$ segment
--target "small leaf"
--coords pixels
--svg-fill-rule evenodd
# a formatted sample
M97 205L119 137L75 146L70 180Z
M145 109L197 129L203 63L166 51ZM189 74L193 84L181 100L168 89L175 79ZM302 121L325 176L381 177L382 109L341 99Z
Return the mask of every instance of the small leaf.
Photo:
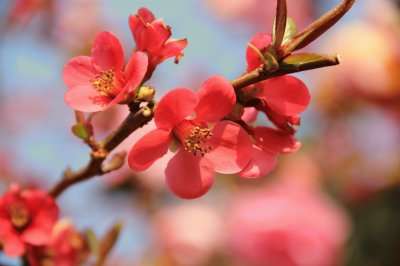
M301 64L314 62L323 61L336 61L336 57L329 56L327 55L312 53L297 53L299 54L294 54L287 57L283 60L283 63L288 64Z
M99 244L96 236L94 232L90 229L86 229L85 232L86 237L88 245L90 252L90 254L92 254L97 257L98 256Z
M108 231L105 235L101 240L99 245L99 249L98 256L94 265L96 266L100 266L104 265L104 263L108 255L114 246L117 240L122 229L122 223L118 223L108 230Z
M92 132L91 125L86 123L85 124L79 123L74 125L71 128L72 133L79 138L83 140L87 141L92 134Z
M276 51L277 50L278 50L281 45L282 42L285 34L285 29L287 21L287 7L286 0L277 0L277 5L273 34L273 45Z
M293 51L303 48L312 42L324 33L331 27L335 24L349 11L351 7L355 2L355 0L344 0L341 4L337 5L337 6L315 21L300 33L293 38L286 46L284 50L285 55L289 54Z
M339 57L336 55L331 56L327 55L312 53L297 53L299 54L295 54L288 56L282 61L281 66L283 68L285 68L285 66L297 66L299 71L301 71L306 68L310 66L320 66L320 67L328 65L334 65L339 64Z
M297 28L296 24L292 18L288 17L287 20L284 37L283 36L282 45L283 45L287 44L297 33Z

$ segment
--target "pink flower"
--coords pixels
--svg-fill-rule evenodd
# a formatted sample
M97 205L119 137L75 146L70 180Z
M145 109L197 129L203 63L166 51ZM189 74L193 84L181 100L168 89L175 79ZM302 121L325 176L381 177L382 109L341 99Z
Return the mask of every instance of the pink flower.
M149 60L149 68L146 77L150 78L157 65L171 57L175 57L176 64L183 55L182 51L187 45L187 39L182 39L178 40L174 39L170 39L171 34L171 27L165 25L163 19L155 19L155 18L151 11L145 8L139 8L138 14L129 16L129 25L134 39L136 43L136 51L141 51L147 53Z
M52 4L45 0L16 0L9 3L10 5L8 13L8 23L12 26L18 23L23 24L27 24L34 16L42 11L51 11L52 7Z
M208 8L219 18L228 21L231 28L230 30L235 30L235 24L232 28L232 23L239 23L242 25L245 23L249 24L254 27L259 28L263 30L272 28L276 10L276 1L268 0L245 0L247 1L239 0L203 0L207 8ZM287 2L288 12L289 16L302 28L307 25L310 19L313 15L313 11L314 11L311 0L288 0Z
M157 128L144 136L133 147L129 155L128 161L131 168L137 171L145 170L158 159L165 155L173 139L178 140L178 151L169 162L165 171L167 184L172 192L180 197L189 199L198 197L207 192L213 183L214 177L214 172L225 173L236 173L242 170L248 162L251 154L251 144L247 133L238 124L228 121L219 121L229 114L236 102L235 93L230 83L220 76L214 76L203 83L197 94L187 88L179 88L171 91L162 98L157 107L154 117ZM212 127L209 123L215 123Z
M263 111L274 124L283 131L294 134L294 129L289 125L300 125L300 120L299 115L306 110L310 101L310 95L306 85L300 80L292 76L285 75L257 83L244 89L245 90L252 92L252 97L260 100L260 104L257 108ZM271 44L271 34L259 33L254 36L249 42L259 49L263 53L267 47ZM249 46L246 51L247 70L250 72L258 68L263 63L256 52Z
M72 58L65 66L63 72L64 81L67 86L67 90L65 94L65 102L73 109L85 112L92 112L103 111L120 102L125 98L128 93L134 93L135 88L142 82L147 69L147 58L145 54L140 52L133 53L123 72L124 56L120 42L115 36L108 32L102 32L97 35L94 42L91 57L85 56L80 56Z
M89 254L89 249L87 241L67 220L60 220L54 227L50 241L46 246L36 247L29 247L28 257L31 266L52 265L63 266L80 265L86 260Z
M250 160L248 164L238 175L245 178L257 178L265 175L274 169L277 163L276 155L288 154L296 151L300 148L301 144L293 135L284 132L280 130L276 130L268 127L256 127L252 135L253 143L253 152Z
M249 130L253 140L253 155L247 167L240 172L239 175L246 178L254 178L262 176L273 170L277 163L276 159L276 155L290 153L298 150L301 144L293 137L295 130L291 125L300 125L300 115L307 107L310 100L310 95L306 86L302 81L294 77L287 75L282 76L270 79L243 88L241 92L242 97L242 101L251 103L257 109L245 112L242 118L243 122L247 124L253 123L257 115L257 110L264 112L277 129L266 127L258 127L254 129L250 126L246 125ZM250 42L263 53L271 43L271 34L260 33L255 35ZM246 51L247 69L250 72L260 67L263 63L260 59L258 54L249 46Z
M228 244L235 257L247 266L261 266L268 265L291 266L332 266L340 264L341 253L349 233L349 221L344 211L318 190L288 184L281 182L274 184L270 184L266 189L239 194L226 220L228 224Z
M244 112L241 118L246 124L249 133L252 137L253 143L253 151L252 156L248 164L238 175L245 178L257 178L265 175L274 169L277 164L276 155L286 154L297 151L300 147L301 143L295 139L293 135L284 131L266 127L260 127L252 128L250 125L255 122L258 112L254 107L244 108Z
M25 252L27 244L37 246L46 244L50 239L53 227L58 217L59 211L54 199L50 197L40 190L25 190L21 191L19 187L14 184L0 199L0 242L2 243L5 254L12 257L17 256L21 256Z

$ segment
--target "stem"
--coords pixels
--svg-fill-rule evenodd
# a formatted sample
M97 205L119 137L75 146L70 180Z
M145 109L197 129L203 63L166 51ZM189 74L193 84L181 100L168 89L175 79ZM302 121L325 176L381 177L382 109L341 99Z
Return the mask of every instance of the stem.
M74 172L69 169L64 172L62 179L51 188L48 192L49 195L55 198L59 196L64 190L77 183L91 178L98 175L102 175L108 172L103 169L102 165L108 154L133 132L146 124L152 119L152 115L148 116L143 116L142 112L140 109L135 112L131 112L117 129L108 136L105 140L101 142L97 151L92 152L91 159L87 165L79 170Z

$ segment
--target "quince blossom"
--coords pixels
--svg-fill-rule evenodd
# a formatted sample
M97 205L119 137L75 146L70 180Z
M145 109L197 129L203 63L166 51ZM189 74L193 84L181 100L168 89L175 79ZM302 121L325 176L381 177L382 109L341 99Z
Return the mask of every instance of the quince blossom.
M72 108L79 111L88 112L92 112L103 111L124 100L128 93L133 93L136 88L142 81L147 70L148 63L146 54L139 52L133 53L124 70L124 56L122 47L119 41L115 36L108 32L101 32L96 36L91 54L91 57L87 56L80 56L72 58L65 66L63 72L63 78L67 88L65 95L65 102Z
M253 155L248 165L237 175L247 178L253 178L263 176L272 170L277 165L276 155L289 153L297 151L302 144L293 137L295 131L291 125L300 125L300 119L299 115L307 108L310 100L310 95L306 86L302 81L294 77L287 75L278 77L259 82L242 89L241 93L243 102L250 102L257 108L250 110L245 107L245 112L242 117L243 122L245 122L253 141ZM251 44L261 51L261 53L265 53L272 40L270 34L259 33L255 35L250 41ZM259 68L263 63L257 53L249 46L246 51L247 69L249 72ZM263 127L252 128L249 124L255 121L257 114L257 110L264 112L269 119L277 128ZM255 105L253 100L257 100Z
M248 125L246 125L253 141L253 154L248 164L238 175L245 178L257 178L265 175L274 169L277 164L276 156L279 155L286 154L297 151L300 147L301 143L295 139L293 135L280 130L267 127L258 127L252 128ZM253 123L256 119L258 112L255 108L249 107L244 109L244 113L242 116L242 120L247 124Z
M58 221L53 230L50 241L47 245L39 247L30 247L28 251L28 258L31 266L53 265L62 266L82 265L82 262L86 261L89 255L89 247L86 238L73 227L68 220L63 219L63 220Z
M289 133L294 134L294 130L290 125L300 125L300 119L299 114L306 110L310 101L310 95L306 85L299 79L288 75L284 75L278 77L259 82L244 89L245 93L252 95L252 98L260 99L260 103L257 109L262 110L275 125L282 130ZM264 54L268 46L272 45L272 38L270 34L264 33L255 34L250 41L251 44ZM263 63L258 54L249 46L246 51L247 71L250 72L260 67Z
M170 39L171 34L171 27L165 25L163 19L156 19L151 11L145 8L140 8L137 14L129 16L129 25L134 39L136 43L136 51L141 51L146 53L149 58L149 65L146 77L150 78L157 65L171 57L175 57L175 63L178 63L179 59L183 56L182 50L187 46L187 39L182 39L178 40L174 39Z
M38 190L21 190L15 183L0 199L0 243L2 244L4 253L9 256L13 257L20 256L24 254L28 245L38 246L46 244L49 242L53 228L59 214L59 210L53 198L49 197L45 192Z
M157 128L144 136L134 145L129 155L128 161L131 168L137 171L143 171L167 153L170 143L175 139L178 143L178 150L165 169L166 181L169 188L177 196L188 199L198 197L206 193L212 185L214 180L214 172L229 174L240 172L247 164L251 155L251 143L245 130L236 123L229 121L219 121L229 114L235 105L236 99L235 93L231 84L220 76L214 76L203 83L196 95L191 89L179 88L171 91L162 98L155 111L154 117Z

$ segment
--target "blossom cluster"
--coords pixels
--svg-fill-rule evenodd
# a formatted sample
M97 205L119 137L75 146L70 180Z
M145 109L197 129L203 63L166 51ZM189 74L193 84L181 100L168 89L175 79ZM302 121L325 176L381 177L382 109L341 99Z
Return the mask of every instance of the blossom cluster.
M145 135L133 145L128 158L129 166L135 171L143 171L168 152L168 149L174 149L176 153L166 166L165 173L167 185L174 194L182 198L190 199L201 196L209 190L214 181L214 172L225 174L236 174L245 178L257 178L263 176L272 170L277 163L276 156L299 150L300 142L294 138L295 131L294 127L300 123L299 115L308 107L310 97L306 85L297 78L285 75L256 83L240 89L235 89L231 83L222 76L217 75L206 79L196 93L188 88L173 89L164 95L153 110L156 129ZM158 64L171 57L175 57L176 64L183 55L182 51L187 45L186 39L171 39L171 28L165 25L162 19L156 19L148 9L140 8L138 14L129 16L129 24L136 46L124 68L124 55L120 43L116 37L108 32L99 33L95 38L91 56L80 56L72 58L64 68L63 77L68 89L65 94L65 102L73 109L83 112L94 112L103 111L117 104L127 104L153 101L154 91L145 94L150 97L142 97L141 92L148 91L148 87L143 85L150 79ZM246 53L247 67L246 74L264 67L264 59L259 54L272 45L271 34L259 33L252 38ZM263 112L272 123L270 127L262 126L252 127L258 112ZM283 57L283 53L278 48L277 53Z
M352 4L349 0L298 34L293 21L287 17L286 1L278 1L275 23L272 34L261 32L252 37L245 52L246 68L241 76L231 82L221 75L214 75L204 80L197 90L181 87L170 90L156 102L155 97L156 89L148 85L159 65L171 57L178 64L188 43L186 39L172 39L171 28L145 8L140 8L137 13L129 16L128 23L136 47L128 55L118 38L110 32L100 32L95 37L90 56L75 56L67 62L63 70L63 79L67 89L64 96L66 104L75 111L76 124L72 125L71 131L91 148L91 161L79 171L65 170L62 179L46 192L36 188L22 188L14 183L0 198L0 251L10 257L21 257L23 263L35 266L46 265L66 266L91 264L102 265L118 237L121 227L120 222L113 226L102 239L98 239L90 229L80 233L66 219L60 219L60 211L55 198L72 184L122 168L127 154L127 165L134 171L144 171L173 154L163 169L168 188L175 195L184 199L198 198L210 190L215 180L215 173L233 175L246 179L259 178L268 174L277 166L277 156L296 152L302 145L296 138L296 126L300 126L300 115L309 107L310 95L307 87L300 79L286 74L330 65L339 64L337 58L310 53L291 54L310 43L340 19ZM340 250L348 234L349 226L344 214L311 190L300 192L300 188L283 185L274 186L253 194L237 193L238 199L230 213L225 213L228 220L224 227L217 216L210 215L207 224L207 210L202 209L197 217L195 208L191 208L195 217L206 228L216 224L218 229L209 231L215 238L226 229L229 248L247 265L281 264L318 265L334 265L340 258ZM184 218L176 220L183 223L165 223L169 218L164 214L154 215L159 221L159 233L166 250L183 249L186 256L171 256L172 261L196 260L185 245L185 227L190 219ZM103 114L118 105L125 105L130 113L117 128L100 142L94 135L99 128L91 122L95 113ZM129 145L129 152L115 152L115 148L139 128L151 122L146 133ZM212 238L202 230L197 230L199 240L208 242L203 263L224 243ZM321 221L314 222L312 213L320 213ZM178 227L179 234L171 233L170 228ZM105 115L109 127L114 122ZM148 214L156 213L148 205ZM152 201L144 194L144 201ZM190 223L196 230L198 223ZM325 225L334 230L325 231ZM262 209L270 205L269 212Z
M25 256L30 265L34 266L49 265L57 265L64 266L79 265L88 258L89 252L88 241L86 236L75 229L68 221L63 219L59 220L59 208L53 198L40 189L21 189L15 182L0 198L0 248L7 256L14 257Z

